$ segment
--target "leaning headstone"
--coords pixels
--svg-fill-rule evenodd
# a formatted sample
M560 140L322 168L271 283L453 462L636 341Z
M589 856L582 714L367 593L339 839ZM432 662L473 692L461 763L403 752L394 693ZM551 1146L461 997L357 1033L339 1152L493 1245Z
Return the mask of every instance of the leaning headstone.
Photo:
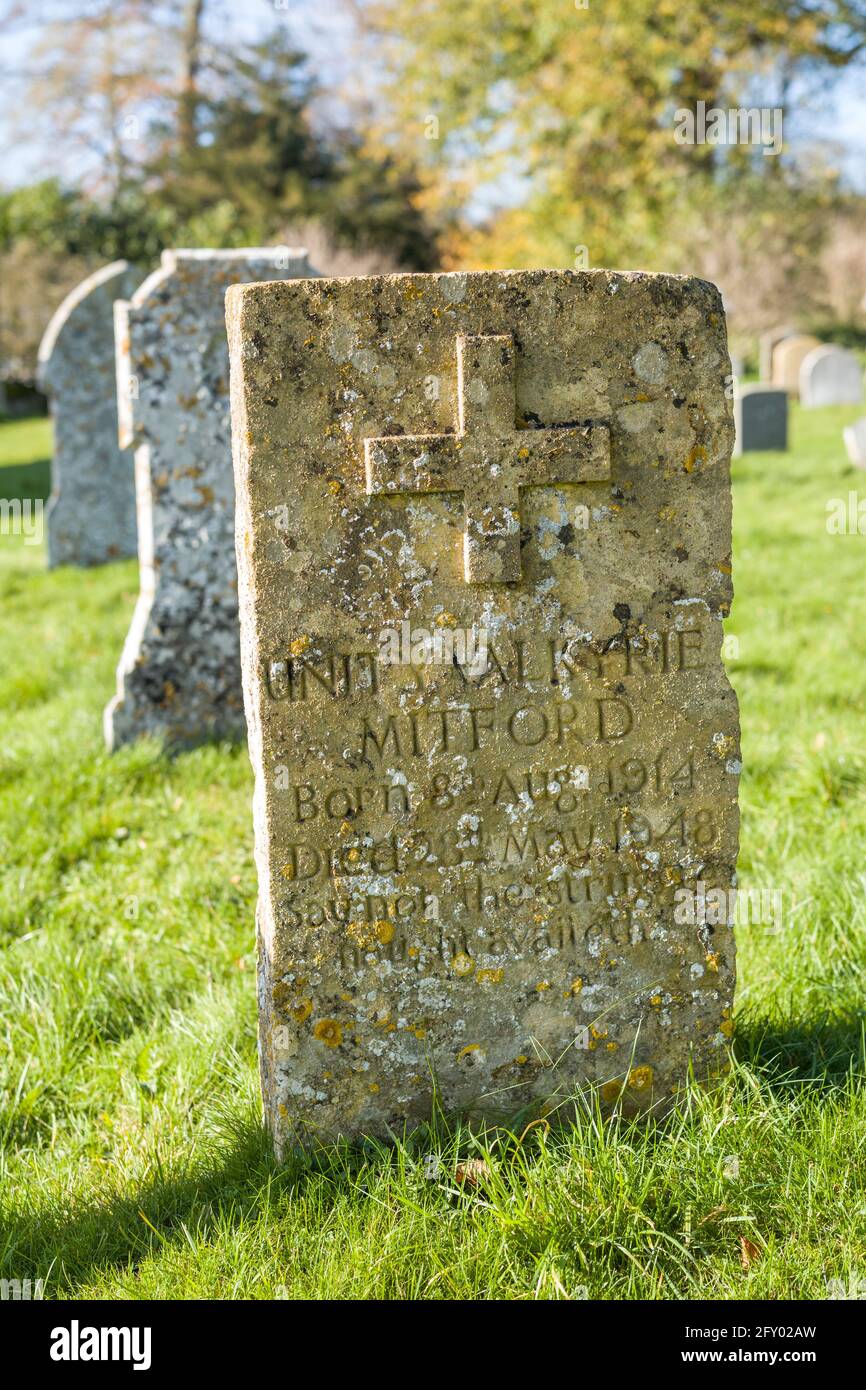
M752 384L739 388L735 396L734 409L736 436L735 455L755 451L783 451L787 449L788 409L788 397L786 391L761 384Z
M254 817L259 875L261 1059L266 1112L278 1150L339 1135L386 1134L429 1116L433 1100L472 1119L573 1102L576 1088L598 1086L602 1102L632 1111L665 1105L692 1065L701 1077L724 1065L734 982L732 889L737 849L738 708L721 663L722 621L731 601L729 458L733 441L724 319L718 290L697 279L600 271L407 275L250 286L227 294L238 507L237 532L245 696L256 784Z
M866 417L862 417L853 424L843 429L843 437L849 460L855 467L866 468Z
M804 359L800 368L800 399L804 407L812 407L861 404L863 400L863 370L856 356L849 351L830 345L814 348Z
M42 339L38 356L39 382L50 395L54 437L51 495L46 514L48 563L51 568L61 565L88 566L135 555L137 547L135 489L132 454L119 446L115 375L113 303L134 293L144 274L126 261L116 261L90 276L68 295L52 317Z
M819 340L809 335L796 335L778 342L772 353L772 385L784 390L792 397L797 397L799 392L799 376L801 364L807 355L815 348L821 346Z
M224 300L226 288L239 282L313 275L303 249L242 249L164 251L160 268L142 284L130 303L117 305L117 385L122 443L134 445L139 528L140 594L117 672L117 693L105 712L105 739L112 748L147 733L175 744L191 744L208 738L244 736L234 538L234 486L231 458L228 364Z
M773 362L773 353L776 346L787 338L795 336L797 331L793 325L780 325L761 334L759 341L759 372L761 382L768 383L772 380Z

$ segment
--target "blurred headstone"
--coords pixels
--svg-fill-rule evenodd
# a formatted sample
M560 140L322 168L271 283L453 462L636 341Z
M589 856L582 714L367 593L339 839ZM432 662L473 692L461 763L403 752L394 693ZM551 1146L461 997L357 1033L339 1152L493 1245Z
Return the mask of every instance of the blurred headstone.
M784 390L760 384L750 384L739 389L735 396L734 409L736 435L735 456L754 451L783 451L787 449L788 397Z
M234 488L231 460L228 360L223 296L230 284L313 275L304 250L284 248L164 251L160 268L142 284L130 302L117 305L117 390L122 443L134 445L139 527L140 595L117 672L117 694L105 711L105 738L111 748L147 733L181 744L244 733L234 543Z
M853 424L844 428L843 436L849 460L855 467L866 468L866 417L862 417Z
M800 399L804 406L812 407L860 404L863 400L863 370L857 357L852 353L831 344L813 349L802 361L800 369Z
M39 382L50 396L54 438L51 495L46 512L48 563L51 568L61 565L88 566L137 554L137 531L132 452L119 446L115 374L113 302L131 295L142 280L144 272L122 260L109 264L89 277L67 296L51 319L40 344L38 359Z
M691 1066L702 1076L724 1064L734 981L731 902L737 842L738 728L736 702L719 656L731 592L729 460L734 430L720 365L728 360L720 293L706 282L658 275L535 271L347 278L242 287L228 292L242 635L259 875L261 1057L266 1113L280 1154L295 1143L392 1132L429 1117L436 1093L445 1111L494 1116L573 1097L576 1088L598 1086L602 1103L632 1111L664 1106ZM703 886L717 895L708 920Z
M807 355L815 348L821 346L819 340L809 335L796 335L779 341L773 350L772 359L772 384L786 391L791 397L797 397L799 393L799 378L800 366Z
M761 383L768 383L772 380L773 364L773 352L776 346L785 339L796 335L797 331L793 325L780 325L760 335L759 344L759 371Z

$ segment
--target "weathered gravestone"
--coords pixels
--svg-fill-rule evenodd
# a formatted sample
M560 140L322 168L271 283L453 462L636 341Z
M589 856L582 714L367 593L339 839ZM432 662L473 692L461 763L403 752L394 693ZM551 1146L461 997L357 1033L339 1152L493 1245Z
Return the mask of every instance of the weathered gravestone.
M51 496L46 515L49 566L89 566L136 554L137 542L135 491L132 454L119 446L115 375L113 301L131 295L143 278L142 272L125 261L113 262L87 278L60 304L43 335L38 354L39 381L50 395L54 435Z
M849 460L855 467L866 468L866 416L858 420L852 425L844 428L843 437Z
M806 356L815 348L821 346L820 341L810 335L796 335L783 340L773 349L772 360L772 385L784 390L792 397L797 397L799 392L799 374L801 365Z
M800 402L806 407L830 406L863 403L863 370L856 356L849 351L830 345L816 347L803 359L800 369Z
M762 383L768 383L772 380L773 364L773 353L777 345L787 338L795 336L797 331L793 325L780 325L761 334L759 341L759 375Z
M699 280L600 271L419 275L270 284L233 290L227 295L238 508L237 532L245 692L255 783L255 834L259 875L261 1055L266 1112L280 1153L295 1142L388 1131L429 1115L435 1082L442 1105L483 1116L566 1099L577 1085L599 1083L603 1102L636 1109L665 1103L692 1063L700 1076L723 1064L735 979L730 904L737 848L738 723L736 701L721 664L722 619L731 601L729 457L733 440L724 321L717 289ZM715 890L716 916L702 906Z
M747 451L787 450L788 398L786 391L759 384L740 387L735 395L734 410L736 436L735 453L738 456Z
M176 744L244 734L234 542L234 504L224 298L227 287L240 282L314 274L303 250L267 249L164 251L160 269L145 281L129 304L117 304L117 385L122 443L134 445L139 528L140 594L117 672L117 694L105 711L105 737L111 748L145 734L159 735Z

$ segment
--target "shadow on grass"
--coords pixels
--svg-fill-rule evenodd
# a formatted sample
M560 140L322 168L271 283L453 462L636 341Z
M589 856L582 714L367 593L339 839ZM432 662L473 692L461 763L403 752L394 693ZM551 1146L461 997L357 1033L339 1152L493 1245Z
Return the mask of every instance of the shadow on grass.
M0 494L7 500L48 500L51 486L50 471L50 459L46 458L27 464L5 465L0 472Z
M0 1275L11 1278L46 1278L48 1297L63 1297L106 1276L127 1277L163 1250L186 1245L194 1249L218 1242L221 1233L261 1221L280 1222L291 1199L310 1201L322 1217L359 1182L362 1197L371 1178L401 1166L407 1154L418 1160L445 1145L450 1154L462 1149L470 1130L442 1115L406 1134L399 1145L371 1140L325 1147L311 1155L291 1158L280 1166L273 1157L270 1138L251 1108L244 1119L230 1121L230 1131L190 1168L164 1172L156 1155L154 1177L141 1185L77 1209L58 1200L35 1211L15 1211L0 1229ZM809 1089L821 1103L847 1085L864 1064L863 1021L826 1018L818 1021L744 1020L737 1037L738 1062L756 1073L763 1086L782 1096ZM678 1122L676 1110L650 1125L646 1141L651 1148L664 1142ZM507 1124L496 1130L505 1150L522 1145L523 1121L516 1128ZM634 1129L628 1125L627 1142L634 1143ZM553 1130L568 1130L565 1121Z
M789 1089L793 1087L807 1087L826 1092L840 1088L851 1074L866 1072L866 1021L861 1017L840 1018L827 1015L806 1020L753 1018L746 1013L737 1023L736 1052L739 1061L760 1073L763 1081L772 1089Z

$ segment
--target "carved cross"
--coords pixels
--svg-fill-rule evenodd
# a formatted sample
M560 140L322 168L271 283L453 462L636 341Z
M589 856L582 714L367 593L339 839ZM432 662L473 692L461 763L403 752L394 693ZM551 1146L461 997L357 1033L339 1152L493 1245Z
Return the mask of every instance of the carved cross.
M598 481L610 477L610 440L608 427L601 424L567 425L543 429L517 428L514 377L515 351L512 335L457 336L458 422L454 434L403 435L364 439L367 495L462 491L465 500L464 571L467 584L514 583L521 579L520 534L520 488Z

